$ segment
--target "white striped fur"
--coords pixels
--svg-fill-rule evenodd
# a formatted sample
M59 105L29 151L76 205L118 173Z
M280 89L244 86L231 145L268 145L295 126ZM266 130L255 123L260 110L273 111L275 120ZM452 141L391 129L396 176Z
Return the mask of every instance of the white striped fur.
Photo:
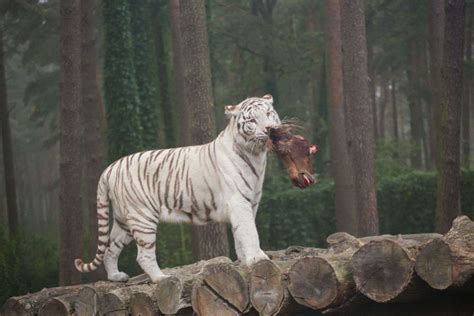
M273 99L269 94L261 98L248 98L238 105L226 107L226 114L230 118L227 126L214 141L204 145L142 152L123 157L106 168L99 180L97 196L97 206L99 230L98 246L95 258L91 263L84 264L81 259L75 259L75 267L82 272L94 271L103 261L110 281L126 281L128 276L118 270L117 263L122 248L134 238L138 248L137 262L154 283L164 277L156 261L155 246L157 225L160 221L169 222L183 222L195 224L205 224L209 221L231 222L237 256L242 263L249 265L267 257L260 248L258 235L255 223L255 217L261 196L266 164L267 142L266 127L282 124L273 108ZM110 236L108 230L109 208L110 204L114 212L114 221Z

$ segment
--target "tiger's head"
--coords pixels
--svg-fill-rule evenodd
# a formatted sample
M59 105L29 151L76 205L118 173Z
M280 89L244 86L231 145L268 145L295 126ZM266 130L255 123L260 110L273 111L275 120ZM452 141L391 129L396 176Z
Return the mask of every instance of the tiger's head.
M225 107L225 113L231 120L230 125L233 130L234 140L240 145L252 153L257 154L266 151L269 138L268 132L271 127L279 126L281 122L277 113L273 107L273 97L270 95L264 95L262 98L256 97L249 98L236 105L229 105Z

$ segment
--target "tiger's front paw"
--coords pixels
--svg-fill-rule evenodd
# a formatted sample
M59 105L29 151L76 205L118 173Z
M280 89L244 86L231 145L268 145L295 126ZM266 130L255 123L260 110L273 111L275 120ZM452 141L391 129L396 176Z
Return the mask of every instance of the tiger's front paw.
M258 262L262 260L269 260L269 257L261 250L259 250L259 251L252 255L248 256L246 256L245 260L242 262L247 266L251 266Z

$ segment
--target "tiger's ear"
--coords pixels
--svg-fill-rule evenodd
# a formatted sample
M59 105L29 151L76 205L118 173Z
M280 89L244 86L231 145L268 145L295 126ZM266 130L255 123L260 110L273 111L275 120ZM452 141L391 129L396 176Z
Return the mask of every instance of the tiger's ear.
M267 94L262 97L262 98L269 101L271 103L273 103L273 99L272 95L268 94Z
M225 109L225 113L228 118L233 117L231 116L236 116L238 113L238 106L236 105L228 105L224 107Z

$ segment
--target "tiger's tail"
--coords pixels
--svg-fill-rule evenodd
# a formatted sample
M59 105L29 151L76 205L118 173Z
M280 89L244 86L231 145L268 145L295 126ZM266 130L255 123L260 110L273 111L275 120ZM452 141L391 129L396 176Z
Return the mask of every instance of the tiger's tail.
M108 186L106 182L105 177L102 175L99 181L97 192L97 207L98 229L98 242L97 249L95 257L93 261L88 263L84 263L81 259L75 259L74 263L77 270L81 272L88 272L95 271L102 263L104 258L104 254L109 242L109 209L108 190Z

